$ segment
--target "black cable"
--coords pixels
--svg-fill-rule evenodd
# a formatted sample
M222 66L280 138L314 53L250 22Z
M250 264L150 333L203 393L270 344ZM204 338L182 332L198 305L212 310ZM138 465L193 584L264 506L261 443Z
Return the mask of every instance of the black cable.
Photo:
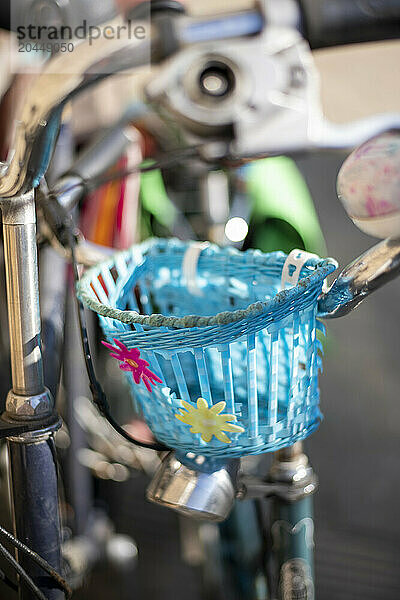
M12 545L22 553L29 557L34 562L54 579L57 584L65 593L67 600L69 600L72 596L72 590L61 576L50 564L39 555L23 543L1 526L0 527L0 534Z
M143 164L127 169L114 171L108 174L88 179L82 179L78 182L62 190L63 196L78 188L82 188L82 196L86 195L105 184L111 182L121 179L130 175L150 172L156 170L164 169L174 165L182 159L197 156L199 147L195 146L174 150L150 164Z
M171 155L165 156L150 164L142 164L130 169L116 171L90 179L84 180L81 176L78 182L64 188L60 193L49 191L45 181L43 179L39 188L40 192L37 196L37 203L41 210L42 217L47 223L52 234L62 246L69 246L69 241L65 239L66 230L70 227L70 209L67 210L60 202L60 196L67 197L70 193L79 188L80 192L74 202L76 203L87 194L104 184L113 181L123 178L131 174L140 173L144 173L174 165L182 159L197 155L198 148L193 146L180 149L171 152ZM191 235L187 232L194 232L186 218L178 207L170 199L177 214L177 224L179 218L180 230L185 230L185 236ZM45 240L49 240L48 236L45 232L44 236ZM178 232L171 231L179 237ZM41 243L45 243L43 239Z
M173 150L169 154L158 159L150 164L142 164L130 169L116 171L97 177L95 177L90 180L84 180L84 187L90 191L106 183L123 178L131 174L138 173L144 173L167 168L174 165L182 159L198 155L198 146L191 146L185 148Z
M8 552L4 546L0 542L0 555L14 568L16 572L29 588L34 595L38 600L47 600L46 596L43 593L37 586L32 579L21 566L12 555Z
M101 385L96 376L89 343L85 314L83 304L78 297L76 291L76 285L79 281L79 276L75 253L75 246L76 242L72 230L72 226L65 225L68 233L75 287L74 292L78 314L78 318L85 364L89 380L90 388L94 402L102 414L120 435L132 443L143 448L159 451L167 451L170 449L159 443L145 443L135 439L117 423L111 415L106 395Z
M96 376L91 353L87 330L84 308L74 289L74 294L77 307L79 325L85 364L89 380L90 388L94 402L102 414L119 434L127 440L141 447L157 451L169 451L167 447L159 443L145 443L135 439L117 423L111 415L108 402L104 391ZM182 159L198 155L198 147L192 146L173 151L150 164L142 164L130 169L115 172L88 180L82 180L62 192L66 194L79 186L83 188L82 196L106 183L123 178L131 174L148 172L169 167ZM75 286L80 281L75 253L76 240L73 231L73 221L65 212L61 217L62 223L59 223L67 239L62 242L67 241L70 250Z

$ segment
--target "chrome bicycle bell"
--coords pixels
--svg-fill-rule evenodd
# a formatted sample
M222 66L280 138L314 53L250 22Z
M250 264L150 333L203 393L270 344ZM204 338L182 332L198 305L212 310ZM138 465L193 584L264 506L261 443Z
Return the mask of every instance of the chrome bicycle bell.
M182 455L172 451L165 457L147 490L147 498L153 502L170 508L184 515L201 520L216 521L222 521L227 518L233 505L235 497L235 484L239 463L237 459L226 462L192 454Z

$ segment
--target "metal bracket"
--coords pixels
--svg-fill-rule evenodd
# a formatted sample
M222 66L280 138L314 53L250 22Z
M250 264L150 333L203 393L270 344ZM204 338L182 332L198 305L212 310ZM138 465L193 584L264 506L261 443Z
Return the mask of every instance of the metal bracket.
M241 479L237 496L238 499L256 499L276 497L288 502L296 502L315 493L318 487L318 478L313 471L307 479L303 480L300 485L295 485L290 482L278 482L264 481L251 477L244 477Z
M38 433L43 434L58 430L61 426L61 421L57 413L53 413L51 416L44 419L31 420L27 421L19 421L11 420L4 412L0 417L0 439L11 437L17 437L26 433Z

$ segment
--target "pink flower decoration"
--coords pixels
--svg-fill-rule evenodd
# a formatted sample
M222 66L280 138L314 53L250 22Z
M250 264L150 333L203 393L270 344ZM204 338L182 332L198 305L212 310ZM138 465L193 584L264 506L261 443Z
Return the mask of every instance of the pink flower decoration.
M122 371L131 371L136 384L139 384L142 379L148 391L152 393L152 388L151 386L157 383L162 383L161 379L148 369L149 363L143 359L140 358L140 351L136 347L130 350L122 343L115 339L114 340L116 347L103 341L102 344L113 351L109 354L121 362L119 366Z

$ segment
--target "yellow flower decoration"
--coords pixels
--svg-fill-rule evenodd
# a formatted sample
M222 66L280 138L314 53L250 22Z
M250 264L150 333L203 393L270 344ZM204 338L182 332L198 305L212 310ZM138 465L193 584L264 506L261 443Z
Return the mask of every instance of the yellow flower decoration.
M236 417L231 414L219 414L226 408L226 402L222 401L209 408L205 399L199 398L197 401L197 409L189 403L183 400L180 402L186 411L181 410L180 414L175 415L177 419L186 424L191 426L190 431L193 433L200 433L203 441L209 443L214 436L223 443L230 444L232 440L222 431L240 433L245 430L240 426L229 423L229 421L235 421Z

